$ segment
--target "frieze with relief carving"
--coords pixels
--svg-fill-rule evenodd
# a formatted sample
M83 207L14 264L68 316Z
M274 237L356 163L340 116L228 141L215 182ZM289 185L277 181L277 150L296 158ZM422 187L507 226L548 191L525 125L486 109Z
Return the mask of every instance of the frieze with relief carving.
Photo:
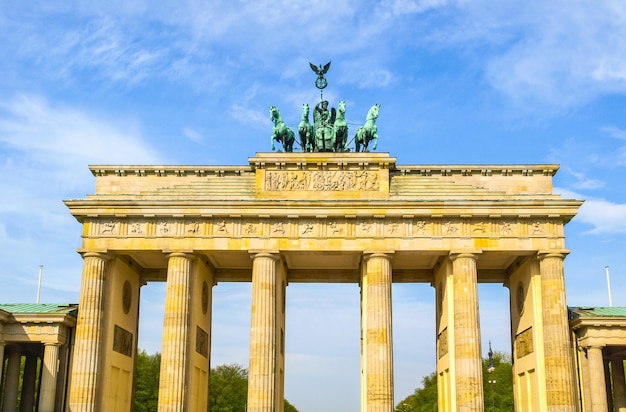
M440 237L449 238L469 236L474 237L496 236L505 238L524 237L541 237L558 232L543 220L513 219L504 219L495 223L482 219L474 219L464 224L463 218L413 217L401 219L376 215L370 218L363 217L354 220L351 225L347 225L345 218L325 217L323 222L315 218L293 219L274 218L268 222L266 228L258 219L247 217L215 217L206 219L190 218L184 220L163 218L104 219L95 222L89 236L98 237L117 237L121 236L136 237L186 237L190 238L210 236L219 237L316 237L383 237L392 238L415 237ZM290 230L290 221L296 224L292 234Z
M379 172L363 170L355 171L348 171L344 170L330 171L323 170L315 171L307 171L291 170L287 171L279 170L268 170L265 174L265 181L264 190L269 191L380 191Z

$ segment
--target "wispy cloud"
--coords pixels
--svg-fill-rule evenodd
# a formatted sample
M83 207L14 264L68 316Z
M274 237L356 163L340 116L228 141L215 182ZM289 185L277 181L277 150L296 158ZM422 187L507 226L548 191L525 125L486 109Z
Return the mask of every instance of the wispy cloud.
M612 126L606 126L601 128L602 131L606 132L610 136L614 138L622 140L626 140L626 130L622 129Z
M66 106L54 106L41 96L31 95L21 95L9 100L0 101L0 141L4 146L27 156L33 156L46 163L46 167L53 167L60 170L69 168L77 163L84 167L85 162L120 162L124 163L153 162L158 160L158 156L148 143L144 142L140 136L139 127L131 120L121 120L107 119Z
M253 127L258 128L267 129L270 124L269 115L264 113L257 109L249 107L239 104L234 104L230 112L232 117L242 123L247 124Z
M39 96L22 95L11 99L0 100L0 177L0 191L3 195L3 200L0 204L0 248L28 257L30 265L18 260L6 262L0 270L0 277L13 278L16 286L22 283L28 288L29 282L27 273L33 271L34 262L47 265L48 279L55 279L46 283L46 287L61 292L77 292L79 285L75 280L80 276L80 257L67 258L67 248L78 247L80 226L69 214L61 200L92 192L93 179L86 167L91 163L158 163L159 157L149 144L143 141L136 125L131 121L117 121L97 116L72 107L56 105ZM42 245L42 236L47 239Z
M585 174L577 172L569 168L568 171L571 175L575 177L576 181L571 184L571 188L579 190L590 190L599 189L604 187L607 185L604 181L587 177Z
M569 190L561 188L554 188L555 193L559 193L564 198L577 199L581 199L585 200L578 213L575 219L580 223L592 226L592 228L585 233L597 235L616 234L626 234L626 204L618 203L599 198L590 198Z
M442 7L450 3L448 0L382 0L378 6L379 12L384 15L394 16L399 16L409 14L421 13L435 8Z
M197 143L202 141L203 137L201 133L193 129L189 128L183 128L183 135L190 140Z
M519 33L490 58L487 67L488 78L494 87L514 100L544 102L559 107L578 105L605 93L626 92L626 43L622 41L626 34L626 10L620 1L603 1L591 3L562 1L544 2L531 1L514 5L507 1L511 8L506 21L510 26L505 28L510 34Z

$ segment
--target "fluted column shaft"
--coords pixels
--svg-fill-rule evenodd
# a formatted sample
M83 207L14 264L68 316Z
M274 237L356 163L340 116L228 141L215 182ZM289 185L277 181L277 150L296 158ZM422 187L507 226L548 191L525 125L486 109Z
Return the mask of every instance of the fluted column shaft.
M382 253L375 253L366 257L365 261L366 269L362 283L364 302L363 308L364 354L365 398L366 404L364 410L368 412L390 412L394 410L393 371L392 318L392 278L391 255Z
M100 385L99 379L102 375L101 366L101 353L100 348L103 313L104 291L106 263L108 256L104 254L93 252L88 252L83 255L84 260L76 330L76 339L74 349L70 396L70 411L75 412L95 412L97 408L98 389Z
M3 412L15 412L17 409L18 387L20 370L21 353L19 347L9 347L8 354L8 363L5 377L4 388Z
M20 412L32 412L34 405L34 399L37 374L37 366L38 356L33 354L28 354L25 358L23 380L20 401Z
M253 256L252 283L251 331L250 338L250 357L247 412L271 412L275 410L276 389L276 351L278 342L276 340L276 317L277 305L276 292L278 287L276 269L278 255L269 253L258 253Z
M572 352L571 352L563 265L564 253L543 253L539 255L543 317L543 335L547 402L549 411L559 412L576 411Z
M613 384L613 388L614 408L616 412L626 412L626 382L624 370L623 359L619 358L620 359L613 359L611 362L612 378Z
M158 412L181 412L186 411L187 391L187 375L190 355L189 350L190 335L189 324L190 309L189 304L190 299L191 267L193 256L185 253L173 253L169 255L165 307L162 346L158 408Z
M39 411L53 411L55 406L55 401L59 355L59 344L55 343L51 343L49 344L45 344L41 380L39 400Z
M482 366L479 311L478 304L478 288L476 263L478 256L472 253L455 253L450 256L452 263L453 289L453 327L455 375L454 380L456 388L457 411L483 411L484 405L484 398L482 380Z
M592 410L595 412L607 412L608 410L605 375L602 348L597 346L587 347L587 355L589 367L590 381L590 393L592 404Z

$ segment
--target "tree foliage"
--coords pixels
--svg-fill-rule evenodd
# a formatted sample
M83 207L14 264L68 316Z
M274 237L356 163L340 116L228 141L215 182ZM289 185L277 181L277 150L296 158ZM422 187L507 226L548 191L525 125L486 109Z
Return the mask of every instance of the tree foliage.
M508 412L514 410L513 384L512 377L512 366L510 358L507 354L500 352L494 352L493 356L494 372L488 372L489 362L488 358L482 359L484 400L485 404L484 408L485 412ZM437 401L437 374L434 372L422 379L422 387L416 389L414 393L410 395L398 403L396 407L396 412L432 412L438 410ZM496 381L492 384L488 381Z
M139 412L148 412L157 411L160 367L161 355L158 353L150 355L144 351L140 351L137 355L136 384L135 388L134 411Z
M298 410L285 399L284 402L284 412L298 412Z
M247 408L248 372L243 366L235 364L221 365L211 369L210 373L209 412L245 412ZM134 407L134 411L141 412L150 412L157 411L160 366L161 356L158 352L151 356L144 351L140 351L137 356L137 368ZM295 407L285 400L284 407L284 412L298 412Z
M508 354L501 352L494 352L493 356L494 372L488 372L489 363L489 359L483 359L482 363L483 373L483 382L485 405L485 412L514 411L513 375L511 359ZM495 381L495 383L489 383L489 381Z
M248 381L247 370L241 366L236 364L230 365L222 365L210 370L210 378L209 407L209 412L245 412L247 401L247 383Z

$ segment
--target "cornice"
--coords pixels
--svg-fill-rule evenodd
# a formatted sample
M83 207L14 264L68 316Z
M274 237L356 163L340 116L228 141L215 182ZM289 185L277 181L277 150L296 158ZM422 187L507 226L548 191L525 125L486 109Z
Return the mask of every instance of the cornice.
M89 169L94 176L140 177L147 176L167 177L175 176L179 177L194 176L202 177L207 176L235 176L253 172L258 169L289 170L329 170L387 168L393 174L432 176L450 176L454 175L465 176L532 176L537 175L554 176L559 169L559 164L517 164L485 165L481 164L395 165L395 158L379 156L373 156L370 152L367 156L357 156L357 154L338 156L313 156L304 154L299 158L277 154L273 156L249 158L250 165L100 165L89 165Z

